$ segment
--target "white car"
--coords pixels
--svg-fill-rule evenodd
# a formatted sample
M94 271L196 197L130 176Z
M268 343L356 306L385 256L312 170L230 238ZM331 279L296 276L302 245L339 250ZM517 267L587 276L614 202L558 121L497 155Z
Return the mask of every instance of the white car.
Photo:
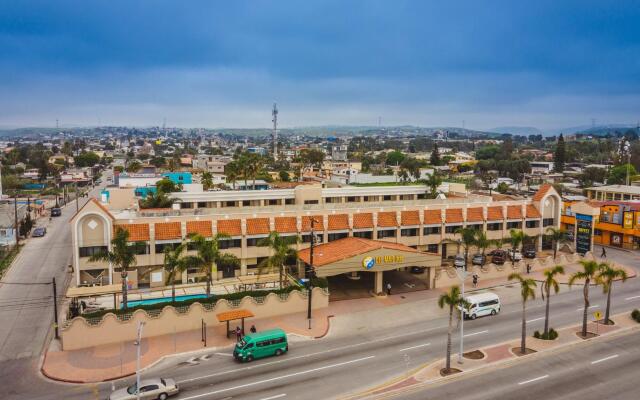
M145 379L140 382L140 399L148 400L152 399L165 400L170 396L178 394L179 390L177 385L173 379L154 378L156 379ZM108 400L136 400L136 383L126 388L115 390L108 398Z
M464 256L460 255L457 255L455 258L454 262L454 266L458 268L462 268L465 267L465 263L466 264Z
M509 250L509 255L512 261L521 261L523 258L523 256L521 252L517 250Z

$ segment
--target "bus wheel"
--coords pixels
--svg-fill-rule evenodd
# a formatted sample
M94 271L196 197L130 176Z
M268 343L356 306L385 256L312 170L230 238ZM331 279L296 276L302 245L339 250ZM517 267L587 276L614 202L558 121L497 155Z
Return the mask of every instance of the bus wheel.
M475 320L477 318L476 314L472 314L471 317L472 320Z
M283 353L282 349L277 349L275 353L276 356L279 356L283 354Z
M497 314L496 310L492 310L491 313L492 317L493 316Z
M254 361L252 360L255 358L252 358L254 357L250 355L246 357L245 361L248 362Z

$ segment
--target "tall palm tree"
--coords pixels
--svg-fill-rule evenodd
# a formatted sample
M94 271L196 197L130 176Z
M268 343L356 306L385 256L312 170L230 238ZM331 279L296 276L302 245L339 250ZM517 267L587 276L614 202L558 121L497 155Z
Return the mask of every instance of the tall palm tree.
M546 231L546 235L550 238L553 244L553 251L554 251L553 255L554 259L556 258L558 249L560 243L567 241L567 234L565 230L549 227Z
M219 246L220 240L228 239L229 235L219 233L209 240L203 236L198 234L191 236L191 240L197 252L197 255L185 257L185 263L187 267L196 268L202 272L206 273L206 294L209 298L211 294L212 270L214 265L218 263L222 256Z
M232 186L235 191L236 187L236 182L240 174L240 169L236 161L230 161L225 167L225 173L227 177L227 180L232 183Z
M609 315L610 317L611 294L613 286L614 281L620 279L623 283L628 277L626 270L621 268L617 268L612 266L607 263L601 263L600 266L600 270L597 276L597 280L602 284L603 288L603 292L607 294L607 302L605 314L605 324L610 324Z
M541 291L542 299L545 300L545 296L546 294L545 318L544 333L544 337L548 337L549 329L550 300L552 288L556 294L559 292L559 283L555 278L557 275L564 274L564 269L561 265L557 265L553 267L544 271L544 276L545 278L541 286Z
M462 228L458 228L455 232L460 235L460 243L464 249L465 269L466 271L469 250L476 242L476 236L477 230L473 228L467 227Z
M509 275L508 280L516 280L520 282L521 287L522 309L522 321L521 344L521 354L526 354L526 304L527 300L535 298L535 292L534 288L537 286L536 281L530 278L524 278L521 274L517 273L513 273Z
M121 274L122 286L122 299L123 309L127 310L127 292L128 288L127 284L128 270L136 265L135 247L128 244L129 232L117 226L114 237L111 241L111 250L102 251L93 255L89 259L90 262L103 261L110 263L114 269L119 269Z
M458 307L464 308L468 307L468 303L462 298L460 290L458 286L452 286L448 292L441 294L438 300L438 306L443 310L447 305L449 308L449 317L447 341L446 358L446 364L445 371L446 373L450 372L451 366L451 340L453 328L453 318L454 310ZM457 315L459 319L463 316L459 309Z
M511 249L513 253L518 250L524 241L526 237L526 235L522 230L512 229L509 232L510 238L509 236L509 241L511 245ZM512 257L512 265L515 265L515 259L516 258Z
M262 239L258 242L258 246L269 247L272 253L271 256L263 260L258 266L258 274L261 275L266 271L268 272L279 271L279 278L280 290L283 286L284 266L288 258L297 258L297 252L294 248L290 247L294 245L299 241L299 236L280 236L277 232L273 231L267 237Z
M426 185L429 190L430 196L431 198L435 198L437 195L437 191L438 187L442 184L442 180L440 176L435 169L434 172L428 176L425 180Z
M486 232L480 230L476 232L475 241L475 243L474 243L477 248L481 250L481 254L485 256L486 249L491 245L492 241L487 238Z
M183 243L172 249L170 247L166 247L164 251L164 255L163 268L166 273L165 285L171 285L172 302L175 302L175 279L179 273L182 273L187 267L186 260L182 254L186 247L187 246Z
M571 287L577 280L584 279L583 293L584 301L584 305L582 327L581 336L586 338L587 332L587 317L588 309L590 304L589 299L589 286L593 280L596 285L598 284L597 275L602 265L593 260L582 260L580 263L583 269L572 274L570 277L568 282Z
M210 189L213 185L213 178L211 173L207 171L202 174L201 182L203 186L203 189L206 190Z

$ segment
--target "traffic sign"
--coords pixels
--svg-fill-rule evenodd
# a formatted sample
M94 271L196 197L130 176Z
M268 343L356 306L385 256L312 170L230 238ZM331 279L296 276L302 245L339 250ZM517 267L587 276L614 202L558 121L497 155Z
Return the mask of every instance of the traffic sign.
M596 311L593 313L595 320L600 320L602 317L602 313L600 311Z

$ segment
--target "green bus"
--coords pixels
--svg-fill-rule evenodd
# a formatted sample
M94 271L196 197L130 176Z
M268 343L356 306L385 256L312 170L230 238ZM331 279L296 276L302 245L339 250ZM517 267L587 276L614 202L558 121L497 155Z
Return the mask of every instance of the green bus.
M255 359L271 356L278 356L288 352L288 345L286 333L281 329L273 329L262 332L250 334L246 335L242 340L237 343L234 349L233 355L236 360L243 362L249 362Z

